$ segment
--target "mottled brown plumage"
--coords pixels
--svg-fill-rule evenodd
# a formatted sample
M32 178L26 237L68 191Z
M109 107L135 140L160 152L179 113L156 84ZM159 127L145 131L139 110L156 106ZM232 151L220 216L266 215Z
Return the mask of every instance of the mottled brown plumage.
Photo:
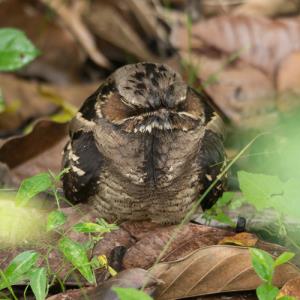
M70 171L63 177L63 184L66 197L73 203L88 201L99 211L99 216L112 220L143 220L148 219L162 223L177 223L184 217L194 202L216 177L220 172L224 159L222 128L222 122L213 109L206 93L198 93L186 85L180 76L166 65L147 63L139 63L120 68L109 77L94 94L87 99L70 125L70 140L65 149L63 167L70 167ZM201 204L202 208L210 208L222 191L221 181Z

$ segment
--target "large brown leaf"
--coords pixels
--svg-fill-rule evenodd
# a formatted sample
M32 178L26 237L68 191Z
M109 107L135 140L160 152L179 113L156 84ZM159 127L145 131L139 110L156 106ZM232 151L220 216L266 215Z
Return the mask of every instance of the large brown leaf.
M157 300L170 300L225 292L254 290L262 283L252 267L250 253L248 248L232 246L214 246L207 247L197 250L184 258L176 261L158 264L152 269L151 273L165 283L157 289ZM281 286L290 279L294 278L300 274L300 270L291 264L287 264L277 267L274 278L274 285Z
M203 22L199 22L194 25L192 29L192 35L193 39L197 38L204 42L206 47L213 47L228 54L237 53L241 59L273 75L275 71L282 59L292 52L300 49L300 41L299 37L300 31L300 21L299 17L284 19L273 20L269 19L244 16L219 16Z

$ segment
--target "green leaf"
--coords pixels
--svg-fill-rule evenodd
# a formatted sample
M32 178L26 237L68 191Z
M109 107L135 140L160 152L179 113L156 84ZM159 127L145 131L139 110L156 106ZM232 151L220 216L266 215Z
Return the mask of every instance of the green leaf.
M79 223L74 225L73 228L74 230L78 232L89 233L106 233L116 229L116 225L112 224L108 224L104 225L90 222L85 222L87 223Z
M264 283L266 284L263 284L257 288L256 293L259 300L275 300L277 295L278 295L279 291L279 289L270 284Z
M272 207L271 200L271 195L279 195L283 193L283 185L279 178L275 176L271 176L262 174L256 174L250 173L243 171L238 172L238 176L240 188L247 200L255 206L257 210L262 210L266 208Z
M6 108L6 104L3 96L2 90L0 87L0 113L4 112Z
M55 210L48 214L47 225L47 231L50 231L64 224L66 224L65 223L67 219L66 215L61 211Z
M33 268L38 258L38 254L36 252L32 251L25 251L16 256L10 263L4 272L4 275L11 285L13 285L27 278L27 273ZM6 283L1 282L0 285L0 289L7 287Z
M58 245L59 249L70 262L71 262L73 266L79 270L79 271L83 276L89 283L94 284L95 282L95 277L90 264L88 258L85 248L80 244L66 237L60 240Z
M284 264L291 260L295 255L295 253L289 252L285 252L281 254L275 261L275 262L274 266L276 267L280 265Z
M233 192L224 192L221 198L219 198L215 205L216 205L221 208L222 207L226 206L227 205L228 205L235 195L235 193Z
M127 288L113 287L112 289L118 296L120 300L152 300L154 299L147 294L141 291L137 290L133 288Z
M47 273L45 268L43 266L42 268L38 268L31 273L30 281L30 285L35 296L36 300L42 300L46 299L47 293Z
M273 208L280 214L286 215L292 218L300 218L300 212L299 191L300 179L291 179L286 182L282 182L278 177L268 175L248 173L244 171L239 171L238 176L241 190L243 193L247 201L256 207L258 211L268 208Z
M23 180L19 189L16 196L16 201L17 205L24 205L32 198L41 192L45 191L50 188L53 184L49 173L41 173L39 174L34 176Z
M274 261L271 255L264 251L259 249L251 248L253 249L250 249L251 256L253 268L254 268L258 276L263 280L269 283L273 282L272 281L274 269Z
M16 29L10 28L2 28L0 31L0 71L11 71L19 69L29 63L40 54L39 50L35 47L22 31Z

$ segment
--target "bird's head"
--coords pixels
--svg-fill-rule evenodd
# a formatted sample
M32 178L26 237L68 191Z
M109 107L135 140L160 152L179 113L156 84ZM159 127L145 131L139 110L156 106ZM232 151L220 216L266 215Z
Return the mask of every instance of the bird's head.
M179 74L166 65L150 63L137 63L139 64L128 65L121 68L114 72L103 84L99 91L97 99L96 109L101 116L126 132L134 132L149 133L155 130L181 130L186 131L191 130L205 122L206 110L207 105L203 105L203 101L195 91L186 85Z

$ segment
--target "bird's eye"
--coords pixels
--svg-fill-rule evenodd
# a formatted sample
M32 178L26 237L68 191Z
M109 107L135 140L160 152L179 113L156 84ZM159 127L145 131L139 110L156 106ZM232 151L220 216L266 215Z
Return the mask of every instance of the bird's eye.
M133 114L134 110L122 102L120 98L120 95L116 94L111 94L109 97L102 106L102 113L105 118L113 122L115 121L119 121L129 117Z
M184 102L180 102L177 107L177 111L180 112L187 110L186 109L186 103Z

